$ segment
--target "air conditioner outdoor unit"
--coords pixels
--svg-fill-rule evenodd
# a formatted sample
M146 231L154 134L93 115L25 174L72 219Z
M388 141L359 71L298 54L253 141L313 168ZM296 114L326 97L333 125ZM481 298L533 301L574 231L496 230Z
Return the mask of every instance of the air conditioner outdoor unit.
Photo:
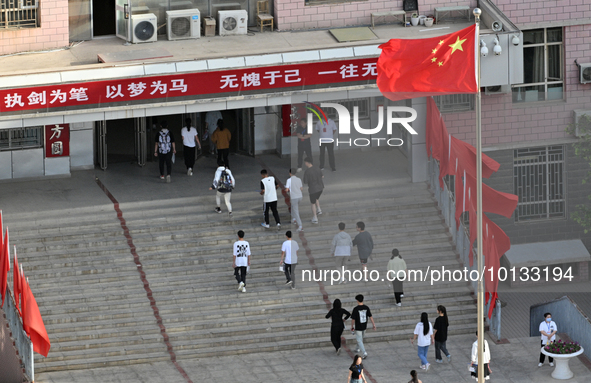
M166 11L167 25L167 32L168 40L188 39L195 38L200 38L200 24L201 22L199 9L189 9L187 10Z
M575 124L579 124L581 119L581 116L586 115L588 119L587 120L591 125L591 110L573 110L573 115ZM577 127L575 131L575 136L579 137L583 136L582 135L578 126Z
M246 35L247 33L248 15L246 10L231 10L227 11L218 11L219 21L219 36L232 35Z
M138 43L153 42L157 41L157 19L156 15L150 13L150 14L131 15L132 29L132 43Z
M587 63L585 64L578 64L580 73L580 83L583 84L591 83L591 63Z
M485 95L489 95L506 94L510 93L511 89L510 85L498 85L496 86L489 86L485 87Z

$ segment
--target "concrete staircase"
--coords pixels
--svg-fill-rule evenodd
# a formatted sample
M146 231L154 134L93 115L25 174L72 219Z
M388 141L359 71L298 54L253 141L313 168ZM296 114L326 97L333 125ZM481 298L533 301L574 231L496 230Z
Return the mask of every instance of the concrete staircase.
M334 260L330 255L330 244L340 221L347 222L347 232L354 236L355 221L363 220L376 243L369 269L379 270L383 279L392 248L397 247L411 269L460 268L444 227L425 184L412 184L406 179L373 182L371 189L351 182L327 187L322 198L323 214L318 225L311 225L307 198L300 205L305 230L303 237L297 237L282 197L279 202L283 228L262 229L260 197L248 192L233 192L234 217L229 219L223 204L224 215L213 212L213 196L120 204L122 211L177 359L317 347L330 348L329 321L323 318L328 309L326 302L339 297L348 311L354 307L354 296L361 292L372 311L378 330L367 332L367 348L370 355L372 342L409 338L423 310L428 312L433 322L437 304L446 305L450 319L450 335L473 332L476 326L476 309L467 283L406 282L402 307L395 307L392 289L384 282L353 282L343 285L323 284L327 296L323 297L319 283L312 281L300 282L302 270L312 270L312 260L319 271L334 268ZM106 205L50 214L5 217L11 231L11 243L15 245L38 302L52 343L48 358L36 357L37 372L152 362L170 358L122 229L112 206ZM251 274L247 278L247 293L237 292L232 267L232 244L239 229L244 230L252 252ZM296 291L286 287L284 275L278 271L281 245L289 228L300 245ZM360 269L356 249L349 263L352 270ZM301 245L306 240L310 255Z

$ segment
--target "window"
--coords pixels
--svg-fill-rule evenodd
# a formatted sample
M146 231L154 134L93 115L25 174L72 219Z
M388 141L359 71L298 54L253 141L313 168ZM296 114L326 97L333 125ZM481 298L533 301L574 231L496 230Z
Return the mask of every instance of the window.
M34 28L39 26L38 9L38 0L0 0L0 28Z
M523 32L523 40L524 84L514 85L512 91L513 103L531 102L551 100L563 100L563 83L564 79L563 72L563 33L562 28L558 28L536 29Z
M32 127L12 129L0 130L0 151L19 149L26 149L43 147L43 126L38 126L36 127Z
M434 96L434 100L441 114L442 113L450 113L470 111L474 110L474 94L452 94L448 95Z
M350 112L352 118L353 118L354 108L356 106L358 107L359 119L369 118L369 99L365 98L361 99L355 99L336 101L332 102L342 105ZM338 115L335 108L331 108L324 109L326 116L336 122L338 121Z
M540 147L524 149L518 149L514 151L514 192L519 198L516 214L516 221L565 217L564 163L564 146L559 146Z

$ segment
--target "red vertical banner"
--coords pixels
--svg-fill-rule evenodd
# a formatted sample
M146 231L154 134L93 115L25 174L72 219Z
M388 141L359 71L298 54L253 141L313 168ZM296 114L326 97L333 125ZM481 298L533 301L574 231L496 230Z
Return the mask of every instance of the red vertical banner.
M45 158L54 157L65 157L69 156L69 143L70 137L69 124L57 124L53 125L45 125Z
M307 112L305 104L301 103L299 104L290 104L282 106L282 119L283 137L290 137L297 127L298 121L302 118L307 118Z

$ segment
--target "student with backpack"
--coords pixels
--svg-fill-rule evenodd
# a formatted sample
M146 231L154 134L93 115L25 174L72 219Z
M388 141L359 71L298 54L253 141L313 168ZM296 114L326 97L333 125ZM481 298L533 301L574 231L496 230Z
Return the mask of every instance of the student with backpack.
M162 121L160 124L160 130L155 138L155 151L154 155L159 158L160 179L164 181L165 180L164 169L164 165L166 162L167 171L166 180L167 184L171 182L172 159L172 155L176 153L176 149L174 137L171 131L168 130L166 121Z
M214 176L212 185L208 190L216 190L216 206L215 211L220 214L222 213L221 206L221 197L223 196L230 217L232 216L231 193L235 185L235 180L233 176L231 171L225 167L222 160L218 160L218 167Z

